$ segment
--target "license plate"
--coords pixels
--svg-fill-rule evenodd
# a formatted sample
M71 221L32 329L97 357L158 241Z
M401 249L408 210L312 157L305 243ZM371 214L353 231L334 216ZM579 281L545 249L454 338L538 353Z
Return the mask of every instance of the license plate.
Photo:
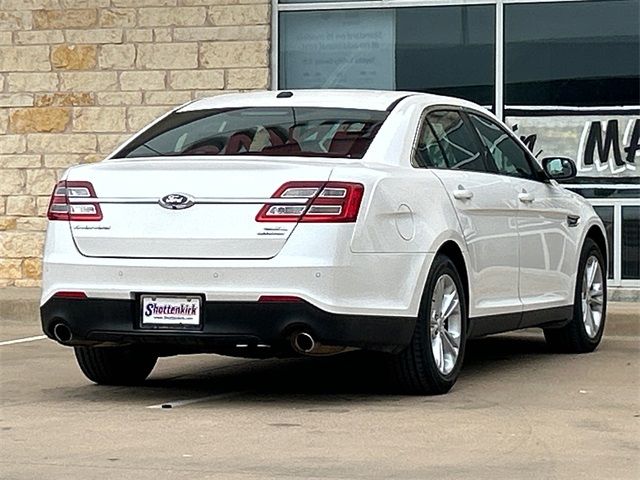
M201 298L198 296L187 296L183 297L175 296L163 296L145 295L141 297L141 325L151 327L179 327L183 326L196 327L201 324Z

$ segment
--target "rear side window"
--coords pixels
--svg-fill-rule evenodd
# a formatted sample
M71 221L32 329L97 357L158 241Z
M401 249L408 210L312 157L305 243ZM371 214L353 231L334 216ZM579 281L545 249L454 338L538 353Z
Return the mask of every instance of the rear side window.
M486 118L472 114L468 114L472 123L476 129L481 140L487 149L489 158L495 165L497 172L500 174L530 179L536 179L536 175L533 172L525 151L500 126Z
M140 135L115 157L122 158L165 156L210 155L217 156L240 155L278 156L282 155L330 157L359 159L363 157L377 132L387 116L389 112L359 109L299 107L247 107L241 108L204 110L173 113Z
M448 166L446 159L437 139L431 127L426 120L423 124L421 133L415 154L415 160L417 165L430 168L446 169Z
M467 126L458 112L452 111L438 111L428 114L427 119L432 128L444 155L448 168L452 169L485 172L486 170L483 158L478 150L478 146L473 136L473 132Z

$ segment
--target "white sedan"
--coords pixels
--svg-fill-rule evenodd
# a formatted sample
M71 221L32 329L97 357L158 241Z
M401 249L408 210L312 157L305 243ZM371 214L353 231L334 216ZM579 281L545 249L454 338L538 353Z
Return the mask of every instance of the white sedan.
M69 168L54 190L48 213L49 223L45 250L41 315L44 333L62 344L72 346L84 375L98 384L135 384L147 378L159 356L207 352L250 357L332 354L357 348L387 352L407 392L442 394L452 388L461 368L468 338L529 327L541 327L549 344L558 351L585 352L595 350L603 334L606 309L607 248L604 226L587 201L555 182L575 175L575 166L569 158L545 158L540 166L520 140L488 111L465 100L410 92L300 91L232 94L198 100L179 107L142 130L100 163Z

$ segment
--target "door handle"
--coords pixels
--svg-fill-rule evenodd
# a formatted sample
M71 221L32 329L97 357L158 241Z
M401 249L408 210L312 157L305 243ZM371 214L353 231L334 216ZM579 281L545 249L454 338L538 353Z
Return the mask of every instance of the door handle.
M472 198L474 193L470 191L465 189L462 185L458 185L458 188L452 192L453 197L459 200L468 200Z
M533 202L535 199L534 194L527 192L524 188L521 193L518 194L518 198L521 202L525 203L529 203Z

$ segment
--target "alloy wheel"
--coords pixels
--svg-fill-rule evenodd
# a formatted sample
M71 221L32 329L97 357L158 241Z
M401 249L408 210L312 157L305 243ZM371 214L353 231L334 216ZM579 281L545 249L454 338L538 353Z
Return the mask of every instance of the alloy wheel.
M581 296L583 321L588 338L595 338L599 332L602 321L603 303L604 298L603 283L603 272L597 257L593 256L588 257L584 271Z
M434 359L439 372L444 375L448 375L455 367L460 351L462 317L461 319L460 297L454 280L448 274L444 274L438 278L434 288L432 297L430 323L430 339Z

